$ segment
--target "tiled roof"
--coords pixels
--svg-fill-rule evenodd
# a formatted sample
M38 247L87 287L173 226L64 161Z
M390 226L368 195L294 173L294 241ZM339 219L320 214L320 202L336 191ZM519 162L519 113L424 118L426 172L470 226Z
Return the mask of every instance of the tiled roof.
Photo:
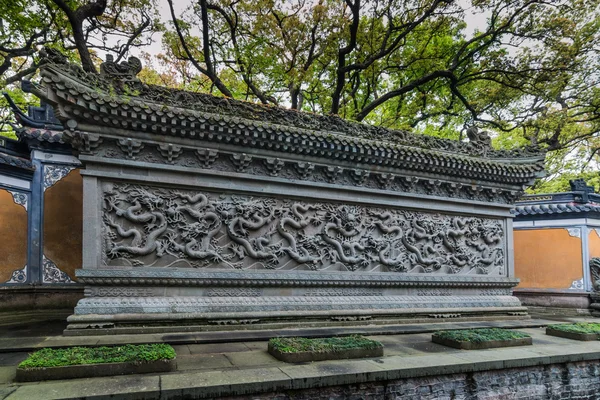
M572 203L557 203L543 204L521 205L517 205L514 209L513 214L517 216L549 215L554 214L579 213L586 213L595 212L600 213L600 204L594 203L587 203L583 204L571 202Z
M63 131L46 129L41 129L29 127L24 127L16 129L16 135L20 138L34 139L43 142L63 144L65 143L63 140Z
M240 151L254 150L278 153L277 157L317 158L323 162L336 165L341 162L358 163L392 171L412 171L506 184L520 188L542 174L544 154L535 149L495 150L485 143L467 143L398 131L343 120L337 116L323 116L196 93L143 84L134 76L141 66L134 62L129 66L111 63L103 63L103 75L86 73L79 67L54 57L42 66L40 84L32 86L32 93L58 107L57 111L65 124L68 119L73 125L70 130L98 128L97 133L121 136L133 131L163 136L159 139L162 143L170 136L217 147L226 146L239 147ZM86 126L80 129L78 123Z
M29 170L33 171L35 168L31 161L23 158L0 152L0 164Z

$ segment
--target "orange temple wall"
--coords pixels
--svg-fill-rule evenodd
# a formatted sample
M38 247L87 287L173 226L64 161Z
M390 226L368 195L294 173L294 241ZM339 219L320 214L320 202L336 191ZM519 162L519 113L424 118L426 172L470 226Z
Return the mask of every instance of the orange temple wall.
M566 228L546 228L548 229L514 230L514 237L515 276L522 280L517 288L556 289L569 289L574 281L583 279L582 242L581 238L571 236ZM598 240L594 241L595 245L595 250L600 256L600 239L595 232L591 231L590 236L595 235ZM592 245L590 240L590 253Z

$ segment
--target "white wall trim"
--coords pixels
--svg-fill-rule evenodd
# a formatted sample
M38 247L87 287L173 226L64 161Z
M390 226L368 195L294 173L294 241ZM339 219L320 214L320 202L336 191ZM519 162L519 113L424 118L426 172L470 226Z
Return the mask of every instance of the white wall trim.
M43 162L47 162L65 164L79 165L81 164L77 157L70 155L51 153L38 150L34 150L32 153L32 159L37 159Z
M0 175L0 184L8 187L20 189L31 190L31 181L23 179L8 176L4 175Z

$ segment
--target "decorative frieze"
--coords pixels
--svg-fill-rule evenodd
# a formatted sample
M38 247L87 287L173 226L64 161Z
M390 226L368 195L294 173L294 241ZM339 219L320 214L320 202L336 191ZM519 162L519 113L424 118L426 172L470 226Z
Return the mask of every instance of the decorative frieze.
M571 285L569 288L569 290L584 290L584 282L582 277L581 279L577 280L573 280Z
M364 169L322 165L303 161L280 158L253 156L243 153L231 153L204 148L195 148L154 143L143 143L138 140L139 150L135 155L135 161L156 164L169 164L188 168L248 174L256 176L284 177L288 179L304 180L348 186L359 186L377 189L442 197L467 199L483 202L493 202L503 204L511 204L523 193L520 191L503 189L492 187L467 185L441 179L431 179L387 173L372 173ZM121 144L117 145L114 139L107 138L104 145L92 153L97 156L112 159L131 159L133 154L128 147ZM121 140L123 144L128 140Z
M157 296L158 294L156 288L146 287L90 287L85 290L85 295L93 297L142 297Z
M28 194L26 193L21 192L17 191L13 191L9 190L13 198L14 203L23 206L26 211L28 208Z
M136 140L129 138L118 139L116 143L118 146L128 159L134 159L137 154L143 149L144 145L140 140Z
M579 238L581 238L581 228L576 227L574 228L565 228L568 232L569 236Z
M226 287L224 288L210 288L205 292L205 296L212 297L255 297L262 296L263 292L262 289L256 288L232 288Z
M76 167L72 166L53 164L45 164L43 167L44 176L43 179L43 187L44 191L62 179L70 172Z
M452 291L447 289L421 289L417 290L417 296L452 296Z
M486 289L480 290L479 294L482 296L510 296L512 295L512 291L511 289L501 288L496 288L492 289Z
M92 285L112 285L119 286L126 285L137 286L142 285L202 287L245 287L251 285L255 287L297 287L301 288L328 287L361 288L474 288L504 288L508 290L518 284L518 279L485 275L418 275L375 273L366 273L356 274L344 272L318 271L320 272L292 270L274 272L269 270L221 270L186 268L153 268L139 267L131 269L84 269L76 271L76 275L81 283Z
M239 297L193 297L150 297L128 298L88 297L81 299L75 310L75 315L83 315L91 313L100 314L117 314L124 313L132 307L146 313L202 313L218 310L224 313L234 309L236 313L250 313L254 315L267 312L313 311L376 310L420 309L427 310L435 309L472 308L497 307L520 307L520 302L516 298L508 296L493 297L473 296L303 296L299 297L285 296Z
M43 261L42 266L43 270L42 279L43 283L74 283L74 281L64 272L60 270L54 262L43 255Z
M16 270L12 272L11 277L6 283L11 283L9 284L18 283L26 283L27 279L28 271L28 267L26 264L23 268Z
M312 296L316 297L325 296L383 296L383 289L355 288L317 288L315 289L309 289L304 292L304 296Z

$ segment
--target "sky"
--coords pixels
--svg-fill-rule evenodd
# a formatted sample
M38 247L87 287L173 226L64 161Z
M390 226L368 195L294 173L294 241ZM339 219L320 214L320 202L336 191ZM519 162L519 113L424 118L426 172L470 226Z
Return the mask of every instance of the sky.
M476 30L480 30L486 28L486 21L487 17L486 13L476 13L470 6L471 0L459 0L458 3L462 8L466 10L465 20L467 24L467 27L465 31L466 36L470 37ZM162 52L162 34L156 32L152 37L152 43L148 46L139 49L135 48L132 51L132 55L140 57L141 52L146 52L154 56ZM158 0L160 18L161 22L168 25L171 20L171 16L169 6L167 0ZM188 0L173 0L174 9L177 16L180 16L189 4L192 2ZM241 0L244 1L253 1L251 0ZM199 31L195 33L199 35Z

